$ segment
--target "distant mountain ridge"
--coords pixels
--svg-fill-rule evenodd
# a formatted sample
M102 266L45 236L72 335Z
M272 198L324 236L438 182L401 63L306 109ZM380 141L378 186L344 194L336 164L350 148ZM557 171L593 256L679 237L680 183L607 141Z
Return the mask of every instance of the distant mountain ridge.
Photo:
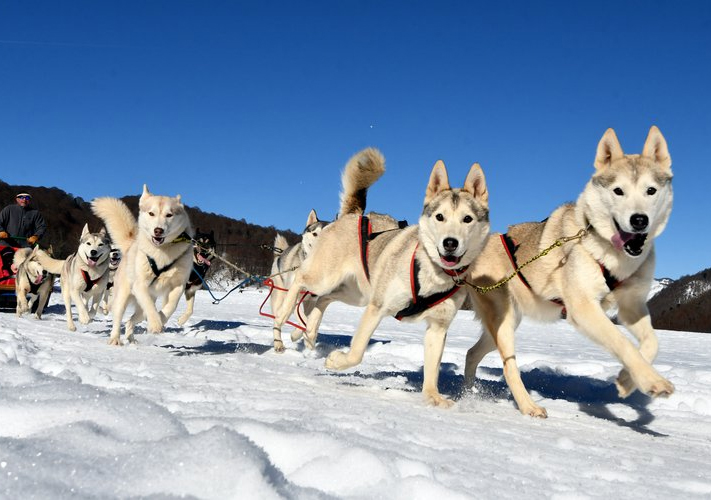
M653 326L658 329L701 332L711 333L711 267L692 275L684 276L677 280L656 280L652 290L658 289L657 293L651 295L648 305L652 319Z
M46 221L48 228L40 243L43 249L51 246L55 257L63 259L76 250L84 224L88 223L91 231L98 231L104 224L92 213L88 202L58 188L39 187L26 185L10 185L0 180L0 208L15 202L15 196L18 192L27 191L33 195L33 206L39 209ZM204 212L198 208L185 205L193 227L208 232L214 230L218 253L221 257L252 275L265 276L270 272L273 253L270 248L278 231L272 226L266 227L248 223L243 219L237 220L217 214ZM133 213L137 215L139 195L120 198L129 206ZM300 240L300 235L288 230L278 230L292 244ZM237 278L243 277L231 267L217 260L213 272L225 266Z

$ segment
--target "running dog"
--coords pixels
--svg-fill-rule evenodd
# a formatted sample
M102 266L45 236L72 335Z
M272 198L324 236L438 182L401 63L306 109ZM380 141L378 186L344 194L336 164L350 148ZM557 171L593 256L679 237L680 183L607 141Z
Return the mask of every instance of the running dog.
M110 245L109 238L104 228L97 232L90 232L87 223L82 230L78 250L64 260L57 260L43 252L36 254L36 259L48 272L60 275L60 285L65 306L67 326L70 331L76 331L76 326L73 320L71 309L72 302L77 310L79 322L85 325L93 319L97 311L108 282L108 276Z
M136 324L147 318L149 332L160 333L176 308L192 269L192 228L180 196L173 197L153 195L145 185L140 199L138 221L121 200L109 197L97 198L92 203L92 211L104 221L114 244L122 251L122 258L115 275L114 296L112 308L113 324L109 341L110 345L120 345L121 323L127 307L131 304L135 305L135 311L125 323L125 339L129 342L134 342L133 331ZM158 311L155 304L159 297L162 301L162 309Z
M307 335L313 335L326 305L335 300L366 307L348 352L332 351L326 361L326 367L335 370L347 369L360 363L369 340L384 316L393 315L399 319L426 322L423 393L426 403L448 408L453 402L440 394L438 388L439 369L448 327L466 297L456 281L478 255L490 230L487 191L483 172L477 163L472 166L461 189L451 189L444 163L439 160L433 167L425 195L423 211L418 224L400 230L396 222L385 229L371 228L363 214L367 190L384 171L382 156L376 150L368 149L352 158L344 172L339 218L322 231L318 243L298 270L275 324L275 334L293 310L299 292L305 288L318 296L316 306L307 321Z
M654 240L665 228L672 208L671 161L666 141L657 127L652 125L641 154L625 155L614 131L608 128L598 145L595 161L596 170L575 203L560 206L544 222L512 225L506 235L492 235L475 265L470 268L467 279L476 285L484 286L499 282L520 265L551 248L550 252L524 267L503 291L481 294L471 288L469 294L483 322L484 332L479 340L466 354L465 383L473 384L477 367L485 355L497 348L503 361L505 379L521 412L530 416L547 417L545 409L535 404L522 383L514 352L514 332L524 314L547 322L566 316L572 325L619 359L623 367L616 380L619 396L626 397L636 389L653 397L671 395L675 388L651 366L659 348L646 303L655 270ZM637 348L613 323L604 312L614 306L618 307L618 320L640 341Z
M109 263L109 279L103 296L101 301L100 306L105 316L110 312L113 296L114 276L121 259L121 253L120 249L112 247L110 252Z
M305 229L302 233L302 240L290 247L284 236L277 234L274 244L274 258L271 270L273 285L270 300L272 311L278 311L284 301L286 290L293 284L294 270L300 266L317 241L319 234L330 222L318 220L316 211L312 209L308 216ZM280 331L275 331L274 348L277 353L285 350ZM313 308L315 300L309 293L303 300L304 311L308 315ZM297 342L302 335L300 330L296 329L291 334L292 341Z
M17 300L16 313L18 317L32 310L34 304L37 304L35 314L37 319L41 319L42 314L51 293L54 282L54 275L46 271L37 259L38 253L46 253L38 247L32 248L21 248L16 251L13 258L13 265L18 272L15 278L16 296Z
M179 325L183 326L193 314L195 298L196 293L203 288L204 280L215 256L217 244L214 235L214 231L207 233L196 229L193 247L193 258L192 269L188 281L185 286L185 290L184 294L187 302L187 306L186 311L182 314L178 320Z

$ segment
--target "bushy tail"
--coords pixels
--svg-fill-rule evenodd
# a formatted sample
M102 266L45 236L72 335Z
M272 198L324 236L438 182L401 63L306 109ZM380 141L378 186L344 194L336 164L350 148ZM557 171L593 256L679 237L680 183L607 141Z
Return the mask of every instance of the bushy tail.
M62 269L65 263L65 260L61 260L55 259L49 256L45 251L38 249L34 257L37 262L39 262L43 269L50 273L59 275L62 271Z
M363 213L366 205L367 190L380 178L385 171L385 160L380 151L374 148L366 148L353 156L346 165L342 175L342 191L340 195L340 206L339 217L353 213Z
M92 210L98 217L102 219L110 235L113 245L118 247L124 255L127 253L129 248L136 238L138 231L138 227L136 219L127 206L120 200L116 198L106 197L101 197L92 201Z
M274 241L274 255L277 256L281 255L289 246L288 242L285 237L278 233L277 233L276 237Z

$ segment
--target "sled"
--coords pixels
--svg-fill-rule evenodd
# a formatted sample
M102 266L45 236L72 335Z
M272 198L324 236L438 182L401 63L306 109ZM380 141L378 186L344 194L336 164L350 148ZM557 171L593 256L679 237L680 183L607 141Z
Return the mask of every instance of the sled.
M15 274L11 267L13 260L14 254L17 248L9 246L0 246L0 257L2 261L0 267L0 309L15 309L17 304L15 289Z

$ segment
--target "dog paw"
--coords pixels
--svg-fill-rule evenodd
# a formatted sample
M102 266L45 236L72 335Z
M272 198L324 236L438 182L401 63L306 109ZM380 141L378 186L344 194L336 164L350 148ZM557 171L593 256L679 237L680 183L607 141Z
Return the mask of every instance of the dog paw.
M438 393L424 393L424 398L427 405L434 406L445 409L449 408L454 405L454 401L444 397Z
M161 333L161 332L163 328L163 324L159 319L155 319L153 320L149 320L147 329L149 333Z
M332 370L341 370L347 368L351 366L347 361L347 357L346 353L339 351L334 351L330 353L325 362L325 368Z
M121 346L123 345L119 338L114 338L113 336L111 337L110 338L108 344L110 345Z
M76 326L72 323L73 324L67 324L69 325L67 327L69 331L75 332L76 330Z
M274 349L276 353L282 353L285 351L285 347L282 340L275 340L274 343Z
M545 408L536 405L532 405L525 408L520 408L521 413L528 416L536 418L540 418L544 419L548 416Z
M672 383L665 379L661 379L653 384L648 392L649 396L654 397L668 397L675 391L674 387Z
M83 325L87 325L91 320L91 318L89 314L79 314L79 322Z
M618 392L619 397L624 399L631 395L636 389L636 386L629 373L626 369L622 369L619 374L615 382Z

